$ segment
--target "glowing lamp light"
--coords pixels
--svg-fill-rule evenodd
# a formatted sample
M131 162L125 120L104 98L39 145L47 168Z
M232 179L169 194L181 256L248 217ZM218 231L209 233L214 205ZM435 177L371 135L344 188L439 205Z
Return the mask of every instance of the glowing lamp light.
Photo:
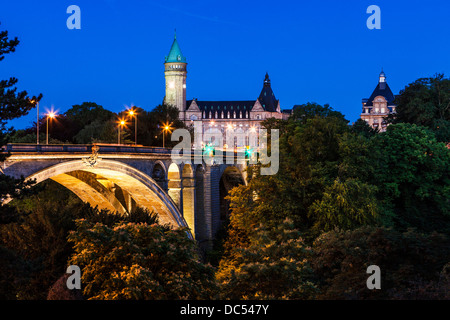
M52 119L56 117L56 113L54 112L50 112L50 114L49 112L47 116Z
M206 154L210 156L213 156L214 154L214 150L215 152L214 146L208 143L204 148L204 154Z
M253 149L250 149L250 146L247 146L245 151L245 155L251 157L253 153Z

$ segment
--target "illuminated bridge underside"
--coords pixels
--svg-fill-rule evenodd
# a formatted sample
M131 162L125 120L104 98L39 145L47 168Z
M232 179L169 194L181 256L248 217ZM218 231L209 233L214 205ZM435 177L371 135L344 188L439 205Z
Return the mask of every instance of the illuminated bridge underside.
M175 227L186 226L186 223L172 199L147 175L125 164L110 160L102 160L96 167L92 168L87 167L79 161L71 161L62 163L43 170L32 175L28 179L36 179L37 184L47 179L51 179L59 183L75 193L81 199L86 202L101 209L106 209L123 213L129 211L133 206L137 206L145 208L155 211L158 215L161 223L169 224Z
M122 213L130 212L131 207L127 205L127 201L120 201L116 195L117 191L122 191L122 189L109 180L101 176L85 171L74 171L66 174L60 174L51 178L53 180L59 183L76 194L81 200L99 208L100 209L105 209ZM130 200L126 198L123 200Z

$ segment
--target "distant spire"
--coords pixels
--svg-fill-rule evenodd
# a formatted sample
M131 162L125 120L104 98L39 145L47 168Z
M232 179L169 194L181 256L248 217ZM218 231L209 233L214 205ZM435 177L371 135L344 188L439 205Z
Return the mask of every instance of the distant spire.
M270 86L270 79L268 73L269 72L266 72L264 82L264 86Z
M379 76L379 80L380 84L382 82L386 82L386 76L383 70L383 67Z
M174 30L174 39L176 39L176 27Z

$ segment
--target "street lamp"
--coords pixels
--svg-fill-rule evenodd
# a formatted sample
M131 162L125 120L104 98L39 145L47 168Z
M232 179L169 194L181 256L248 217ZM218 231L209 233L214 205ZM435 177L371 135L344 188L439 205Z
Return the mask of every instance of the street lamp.
M38 101L34 99L33 99L29 101L37 106L37 123L36 127L37 131L37 145L39 145L39 101Z
M165 146L165 133L168 131L170 133L172 129L171 124L167 123L165 124L163 124L163 149Z
M137 146L137 113L132 109L130 109L128 113L130 117L134 117L135 119L135 146Z
M126 123L125 120L121 119L119 120L118 131L118 143L120 146L120 131L122 127L123 129L123 125L124 127Z
M56 113L52 111L47 114L46 125L46 143L48 146L49 133L48 135L49 125L49 118L52 119L54 119L56 117Z

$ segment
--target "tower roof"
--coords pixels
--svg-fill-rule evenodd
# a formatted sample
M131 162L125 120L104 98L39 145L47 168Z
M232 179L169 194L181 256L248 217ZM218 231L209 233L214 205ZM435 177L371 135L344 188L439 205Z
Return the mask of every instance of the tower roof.
M276 99L271 87L271 84L270 79L268 73L266 73L264 81L263 88L260 94L258 99L260 103L266 111L271 112L276 112L278 104L278 100Z
M173 42L168 56L165 57L165 62L179 62L186 63L186 57L184 57L182 53L176 37L176 33L175 32L174 40Z
M365 102L365 106L373 106L373 100L378 96L382 96L387 100L388 104L388 105L392 105L394 101L395 97L390 88L385 80L386 76L383 70L380 74L379 81L376 87L369 98L368 98L366 104Z

